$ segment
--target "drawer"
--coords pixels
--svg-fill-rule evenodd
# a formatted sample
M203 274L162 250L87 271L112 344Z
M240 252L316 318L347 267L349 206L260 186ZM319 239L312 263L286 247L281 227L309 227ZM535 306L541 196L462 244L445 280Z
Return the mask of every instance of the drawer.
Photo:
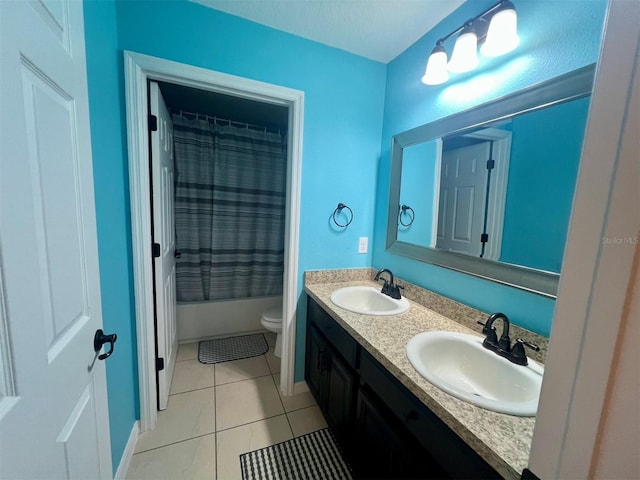
M314 300L308 296L307 321L314 324L318 330L322 333L334 348L344 359L348 365L355 369L357 368L357 357L358 345L354 338L348 333Z

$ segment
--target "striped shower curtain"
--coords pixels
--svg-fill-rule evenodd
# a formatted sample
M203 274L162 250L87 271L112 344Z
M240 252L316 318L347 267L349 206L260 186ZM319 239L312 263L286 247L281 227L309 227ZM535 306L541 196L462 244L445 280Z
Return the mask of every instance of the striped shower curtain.
M176 247L180 255L176 264L177 301L181 302L204 301L281 295L284 269L284 236L286 187L286 146L281 134L228 125L219 125L208 119L190 119L174 113L174 151L176 174L175 207L176 227Z

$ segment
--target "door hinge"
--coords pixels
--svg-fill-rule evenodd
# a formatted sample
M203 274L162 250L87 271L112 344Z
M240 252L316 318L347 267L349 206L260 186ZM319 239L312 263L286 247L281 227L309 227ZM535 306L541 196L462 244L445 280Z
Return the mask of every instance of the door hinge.
M489 238L489 235L486 233L482 233L481 236L481 243L487 243Z
M158 120L157 116L153 115L149 115L148 119L149 129L151 131L157 131L158 129Z
M165 363L164 358L157 358L156 361L156 367L157 371L161 371L164 370L165 366Z
M488 160L486 166L487 170L491 170L495 168L495 160Z
M153 243L152 250L153 254L153 258L157 258L161 256L161 247L159 243Z

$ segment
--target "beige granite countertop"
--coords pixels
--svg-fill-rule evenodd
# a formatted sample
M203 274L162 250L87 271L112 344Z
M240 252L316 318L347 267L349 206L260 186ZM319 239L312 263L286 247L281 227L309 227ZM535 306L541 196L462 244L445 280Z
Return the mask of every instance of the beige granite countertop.
M403 384L502 476L509 479L520 479L522 470L527 466L535 419L531 417L519 417L497 413L471 405L444 392L421 377L408 361L405 351L405 345L415 334L432 330L445 330L479 335L479 331L473 330L410 299L410 309L401 315L391 316L370 316L353 313L336 306L330 301L330 295L335 289L353 285L380 285L369 280L359 279L329 283L305 282L305 290L315 300L350 334Z

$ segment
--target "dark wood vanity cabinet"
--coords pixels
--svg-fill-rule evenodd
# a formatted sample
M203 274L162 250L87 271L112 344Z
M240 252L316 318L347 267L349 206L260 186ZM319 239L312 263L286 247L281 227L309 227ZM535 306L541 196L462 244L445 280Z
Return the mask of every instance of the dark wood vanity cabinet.
M308 307L309 321L307 327L305 373L307 383L334 434L343 447L348 451L353 439L353 416L357 387L356 360L357 344L354 339L314 302L310 298Z
M362 347L312 299L308 297L305 378L354 473L355 478L472 479L484 479L501 478L488 464Z

